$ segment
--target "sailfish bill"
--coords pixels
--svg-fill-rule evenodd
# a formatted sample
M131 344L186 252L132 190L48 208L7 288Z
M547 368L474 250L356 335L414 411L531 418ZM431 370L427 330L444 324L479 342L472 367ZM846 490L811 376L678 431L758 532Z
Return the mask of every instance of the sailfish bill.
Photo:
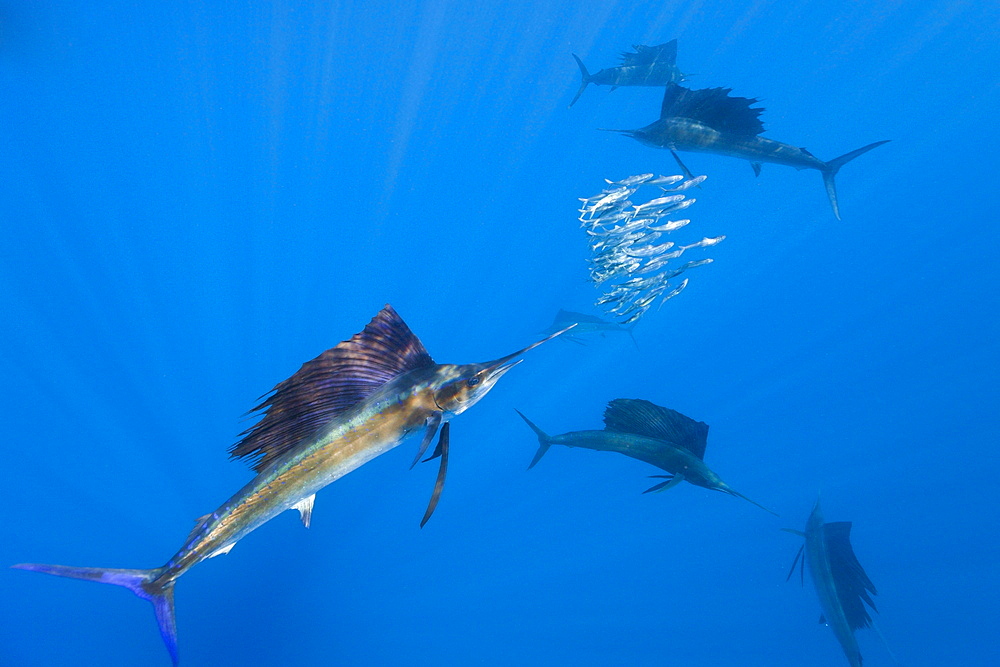
M440 427L439 441L432 458L440 455L441 465L430 502L420 526L427 522L439 501L447 468L451 419L480 401L503 375L521 361L517 357L573 327L565 328L519 351L490 362L460 365L435 363L420 341L388 304L359 333L307 362L293 375L276 386L253 411L263 415L231 449L232 457L250 461L257 476L213 512L201 517L179 550L162 567L143 570L80 567L26 563L13 568L121 586L153 604L160 634L175 666L178 660L173 590L176 580L195 565L208 558L228 553L238 541L285 510L296 509L306 527L310 525L317 491L400 444L409 434L425 428L420 457Z
M845 164L890 140L877 141L826 162L816 157L806 149L759 136L765 130L759 117L765 109L753 106L758 100L754 98L732 97L729 88L689 89L672 82L666 86L659 119L644 127L632 130L612 130L633 138L646 145L670 150L685 173L690 173L675 151L705 152L745 159L750 162L755 174L759 174L762 163L782 164L799 169L814 169L821 173L828 198L836 219L841 219L834 177Z

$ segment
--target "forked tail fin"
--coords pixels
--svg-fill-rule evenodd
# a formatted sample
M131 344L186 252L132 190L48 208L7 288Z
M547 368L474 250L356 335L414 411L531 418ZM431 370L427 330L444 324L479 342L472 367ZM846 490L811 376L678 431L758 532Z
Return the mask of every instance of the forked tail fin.
M163 583L159 580L164 568L147 570L91 568L40 564L16 564L13 568L72 578L111 584L126 588L142 599L148 600L152 603L160 633L175 666L178 662L177 638L173 597L173 578Z
M852 160L877 147L889 142L891 140L882 140L865 146L838 157L826 162L826 168L821 172L828 197L837 220L841 220L837 198L835 183L835 177L840 168Z
M528 467L529 470L536 465L547 451L551 443L551 438L519 411L515 410L517 413L537 435L539 440L539 447L534 457Z
M569 107L572 107L582 94L591 81L591 77L587 69L581 60L576 54L572 54L578 65L581 71L581 75L582 79L580 87L570 104Z

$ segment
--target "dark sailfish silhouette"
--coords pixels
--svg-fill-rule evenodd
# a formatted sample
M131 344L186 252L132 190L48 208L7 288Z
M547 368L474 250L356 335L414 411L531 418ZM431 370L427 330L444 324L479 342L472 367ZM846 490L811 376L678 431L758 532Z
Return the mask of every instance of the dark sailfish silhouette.
M741 498L771 513L775 513L731 488L703 462L709 426L677 412L642 399L616 399L609 402L604 414L605 429L601 430L579 431L549 436L518 410L519 415L538 436L539 448L529 466L534 467L553 444L619 453L651 464L671 474L651 476L667 480L654 486L643 493L665 491L684 481Z
M580 87L569 106L573 106L589 84L612 86L612 90L621 86L663 86L669 83L685 81L684 76L676 66L677 39L656 46L634 45L635 53L625 52L621 54L621 64L615 67L602 69L591 75L577 54L572 54L580 69L582 79Z
M399 444L409 435L424 429L418 460L440 427L440 438L432 458L440 456L441 466L432 496L420 526L426 522L437 504L447 467L450 419L480 401L506 372L521 361L516 357L563 332L557 332L522 350L490 362L460 365L435 363L421 343L390 305L386 305L363 331L307 362L254 409L265 414L230 451L233 457L251 460L257 476L216 510L200 518L178 552L162 567L149 569L114 569L19 563L15 568L122 586L152 603L161 634L175 665L178 657L173 597L175 581L200 561L228 553L238 541L285 510L297 509L306 528L310 523L316 492Z
M554 318L552 324L542 333L550 333L563 330L573 325L573 333L565 335L561 339L583 345L587 344L579 335L598 334L603 337L607 332L613 332L627 333L638 350L638 345L633 332L637 322L627 325L621 325L615 322L609 322L593 315L560 309Z
M836 174L846 163L889 141L885 140L872 143L829 161L824 162L805 149L759 136L765 130L759 116L765 109L751 106L758 101L754 98L730 97L731 88L716 88L693 90L671 83L666 88L659 120L637 130L612 130L629 136L649 146L677 151L707 152L749 160L756 175L764 162L791 166L797 169L815 169L821 173L829 200L836 218L840 220L835 181ZM674 156L686 173L690 173L675 152Z
M784 530L803 537L805 542L797 554L786 579L790 579L801 558L800 577L804 578L804 569L807 564L817 593L822 611L820 623L827 625L832 629L845 654L851 667L862 667L862 658L854 633L856 629L871 627L872 620L865 605L877 612L872 596L877 595L877 591L854 553L850 540L851 522L835 522L825 523L818 501L807 522L804 532L788 529Z

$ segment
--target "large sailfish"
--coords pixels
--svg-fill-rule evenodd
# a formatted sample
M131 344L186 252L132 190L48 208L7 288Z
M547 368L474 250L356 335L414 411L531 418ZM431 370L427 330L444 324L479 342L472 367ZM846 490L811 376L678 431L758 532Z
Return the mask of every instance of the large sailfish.
M538 437L539 447L528 469L534 467L553 444L620 453L656 466L671 474L652 476L667 480L653 486L643 493L663 491L674 487L684 481L708 489L720 491L745 500L773 514L773 511L737 492L722 480L703 460L707 443L708 425L677 412L642 399L615 399L609 402L604 414L605 429L601 430L577 431L549 436L519 411L517 412Z
M825 522L818 501L808 519L804 532L785 529L804 538L805 542L797 554L786 579L790 579L801 559L800 576L804 577L803 570L807 565L819 599L822 612L819 623L827 625L832 629L851 667L862 667L862 657L854 633L857 629L871 627L872 620L865 605L877 612L872 596L877 594L876 589L855 555L850 540L851 522Z
M433 512L444 484L449 449L449 418L461 413L483 398L501 377L517 363L521 354L562 333L561 331L519 351L491 362L460 365L435 363L422 344L390 305L386 305L362 331L304 364L294 375L279 384L254 410L264 415L231 450L232 457L252 460L256 476L216 510L201 517L181 547L162 567L147 569L115 569L20 563L14 568L122 586L152 603L160 633L175 665L178 659L173 593L176 580L200 561L228 553L240 539L287 509L299 510L303 524L308 528L317 491L401 443L409 434L423 430L424 436L414 463L422 456L440 427L440 437L431 458L441 456L438 478L421 527Z
M828 161L820 160L806 149L759 136L764 130L760 115L765 109L751 106L758 101L754 98L730 97L728 87L692 90L672 83L666 86L659 120L637 130L614 130L631 137L649 146L670 149L685 173L691 174L674 151L707 152L749 160L755 173L759 175L762 162L791 166L797 169L815 169L821 173L827 194L835 217L841 220L834 177L846 163L889 141L885 140L875 142Z

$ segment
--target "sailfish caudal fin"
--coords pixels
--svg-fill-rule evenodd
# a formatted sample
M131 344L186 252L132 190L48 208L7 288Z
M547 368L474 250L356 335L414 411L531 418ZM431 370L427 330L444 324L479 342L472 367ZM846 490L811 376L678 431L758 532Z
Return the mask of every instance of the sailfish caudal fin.
M591 81L591 77L587 69L581 60L576 54L572 54L578 65L581 71L581 75L582 79L580 87L574 97L569 106L572 107L582 94Z
M837 198L835 183L835 176L841 167L852 160L877 147L889 142L891 140L882 140L865 146L850 152L827 162L825 169L821 171L827 194L835 216L837 220L841 220Z
M539 447L534 457L528 467L529 470L536 465L547 451L551 443L551 438L519 411L515 410L517 413L537 435L539 440Z
M13 568L66 577L111 584L127 588L137 596L152 603L162 638L171 657L174 665L178 664L177 639L173 597L173 579L163 582L159 578L163 571L162 568L147 570L90 568L40 564L17 564Z

